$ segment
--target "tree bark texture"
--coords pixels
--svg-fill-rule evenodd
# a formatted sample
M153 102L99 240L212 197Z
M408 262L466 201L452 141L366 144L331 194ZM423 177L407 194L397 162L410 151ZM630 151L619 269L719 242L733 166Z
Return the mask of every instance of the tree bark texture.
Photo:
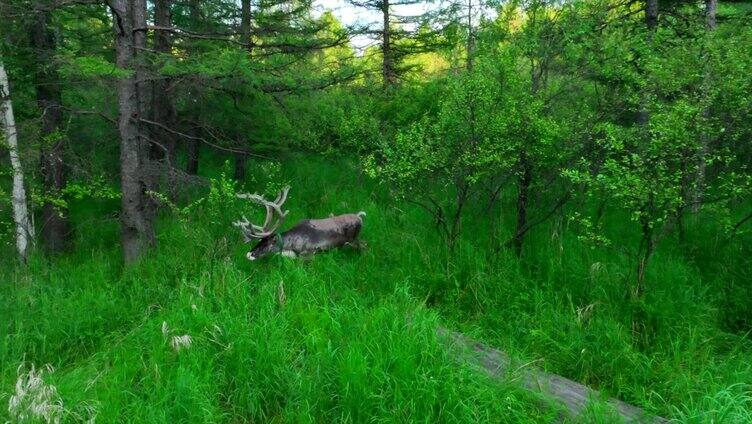
M11 197L13 216L16 228L16 245L20 260L25 263L28 258L30 246L34 238L34 227L28 210L26 190L24 184L24 177L18 149L17 131L10 94L9 80L2 61L0 59L0 124L4 128L5 138L10 155L13 179L13 185Z
M382 53L383 57L382 70L382 74L385 86L390 87L396 85L397 81L397 75L395 67L395 62L393 48L391 39L390 14L390 5L389 0L382 0L381 6L383 19L382 42Z
M120 137L121 194L121 238L124 262L129 263L135 261L154 241L153 217L149 211L150 207L147 195L147 181L144 164L147 159L144 154L148 147L140 135L140 106L136 67L136 52L139 47L144 48L145 37L136 35L133 30L138 25L145 26L145 3L141 0L112 0L111 7L114 16L116 55L116 64L121 71L129 72L128 76L121 77L118 83L118 103L119 111L118 126ZM142 6L144 10L135 10Z

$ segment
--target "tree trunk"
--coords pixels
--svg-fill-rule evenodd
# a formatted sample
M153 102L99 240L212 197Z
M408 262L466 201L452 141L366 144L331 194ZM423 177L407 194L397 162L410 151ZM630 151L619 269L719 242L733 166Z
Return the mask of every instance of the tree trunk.
M636 284L633 294L633 299L641 299L645 292L644 285L646 270L655 248L655 243L653 235L653 230L648 223L642 223L642 237L640 245L641 247L640 253L641 253L638 263Z
M160 77L154 81L152 92L152 119L168 128L175 128L177 119L173 96L169 93L172 83L172 77ZM161 129L157 129L153 132L160 145L152 144L150 158L157 160L164 160L170 168L174 165L176 158L176 139L172 132ZM172 27L171 0L155 0L154 7L154 22L157 27ZM170 55L172 50L172 41L170 32L157 30L154 33L154 50L166 57Z
M466 48L467 52L466 66L468 71L472 71L474 62L475 41L474 36L474 31L472 19L473 15L473 7L472 0L468 0L468 14L467 18L468 32L467 44Z
M191 175L196 175L198 171L199 161L199 140L190 139L187 143L187 163L186 172Z
M112 0L111 6L114 17L116 56L116 66L124 71L131 72L129 76L121 78L118 83L118 104L119 110L118 127L120 136L121 198L121 239L124 260L127 264L134 261L154 242L153 217L148 211L147 186L144 173L145 150L149 148L139 135L139 102L137 78L135 68L136 50L143 45L145 38L134 34L134 25L138 25L136 18L145 17L145 10L135 10L137 6L146 7L142 0Z
M649 32L650 41L652 41L652 37L656 30L658 25L658 0L646 0L645 20L646 26Z
M705 0L706 8L706 26L709 31L715 31L717 24L716 18L717 10L717 0Z
M251 31L251 0L241 0L241 26L240 30L242 38L241 43L248 43L247 49L250 53Z
M517 220L515 234L513 244L515 250L515 254L519 257L521 256L527 223L527 213L529 190L532 178L531 170L531 166L526 152L522 151L520 164L521 168L518 180L517 211Z
M61 92L57 69L54 58L55 50L55 42L54 35L49 26L50 13L41 9L36 12L35 19L30 28L32 43L35 49L37 61L36 88L37 102L41 112L41 131L42 141L40 149L40 165L44 192L42 234L45 248L51 252L62 252L67 245L70 232L70 225L65 208L51 200L59 197L66 184L66 173L63 155L65 139L60 132L62 114L61 107Z
M383 58L382 71L384 84L386 88L396 85L397 81L397 76L395 68L394 51L393 53L391 36L389 0L382 0L383 29L382 34L382 52Z
M5 140L9 149L13 178L13 184L11 200L14 220L16 227L16 244L20 260L25 263L28 259L29 247L34 238L34 227L28 210L26 193L24 183L24 177L19 155L15 121L11 99L8 77L2 61L0 59L0 123L5 131Z
M642 235L640 245L638 252L638 259L636 283L631 292L632 310L632 331L633 339L644 346L648 346L650 342L650 338L655 329L650 326L650 314L644 307L642 302L645 292L645 278L648 265L655 249L655 241L653 231L646 219L642 224Z
M199 164L199 140L193 139L189 139L187 142L187 155L186 172L191 175L197 175ZM201 17L199 0L190 0L188 5L189 11L189 28L193 31L200 32L203 27ZM188 114L193 115L192 111Z
M140 153L139 158L139 173L144 189L143 201L142 205L144 220L148 222L149 232L147 239L148 245L153 245L156 240L153 227L158 205L154 197L148 194L149 191L158 192L160 176L164 168L150 159L150 150L152 145L146 125L139 119L151 116L150 108L152 99L150 77L149 72L150 64L146 56L147 22L147 0L133 0L133 16L134 34L133 34L138 115L136 124L138 131Z
M449 250L453 250L461 234L462 228L462 216L463 210L467 202L470 188L466 181L463 180L458 186L458 192L456 195L455 212L452 217L448 232L447 243Z
M246 170L246 166L248 155L244 153L237 152L235 153L234 170L234 179L239 182L245 181Z
M247 43L246 48L250 62L252 59L252 48L251 39L252 35L251 18L251 0L241 0L241 25L240 30L242 38L240 42ZM246 171L246 164L248 159L248 155L237 151L234 155L234 179L239 182L245 181ZM240 145L241 141L237 140L238 145Z
M146 163L149 157L150 143L146 127L140 122L140 118L145 118L151 116L149 112L150 88L150 84L148 81L148 65L144 56L146 45L146 0L131 0L133 4L133 48L137 105L137 116L136 123L138 131L139 145L141 152L139 159L142 165Z
M706 158L708 153L710 140L710 134L707 125L711 115L710 107L706 106L702 114L703 120L705 124L700 137L700 143L698 155L698 165L694 190L694 195L692 201L692 212L695 213L699 212L703 198L706 182L707 162ZM717 24L716 20L717 0L705 0L706 7L705 14L706 28L709 34L715 31ZM707 101L710 96L712 71L710 68L710 56L706 60L703 82L703 93Z
M641 255L638 261L636 284L632 294L634 299L640 299L644 292L644 278L646 269L650 258L653 252L654 245L652 229L647 221L642 224L642 237L640 245L640 251ZM658 0L646 0L645 17L645 23L648 31L647 38L648 48L652 51L653 40L658 24ZM643 93L638 124L644 128L644 137L650 137L647 130L650 119L650 114L647 107L648 95L650 87L649 85ZM636 328L637 322L633 320L633 329Z
M645 11L645 23L648 31L647 38L648 45L651 51L654 35L657 29L658 23L658 0L646 0ZM642 126L646 127L650 120L648 108L648 99L649 97L647 93L643 93L641 103L640 110L638 116L638 123Z

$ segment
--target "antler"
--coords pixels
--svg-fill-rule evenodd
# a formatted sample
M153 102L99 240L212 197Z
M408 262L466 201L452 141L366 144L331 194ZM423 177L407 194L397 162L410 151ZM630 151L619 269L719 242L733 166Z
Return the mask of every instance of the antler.
M266 217L263 225L259 226L252 223L243 215L242 220L236 221L232 224L242 230L246 242L255 239L265 238L274 233L279 226L283 223L285 218L289 211L283 211L282 206L286 200L290 187L285 186L274 201L268 201L258 194L240 193L236 194L237 198L246 199L258 204L263 205L266 209ZM277 216L277 221L272 221L275 215Z

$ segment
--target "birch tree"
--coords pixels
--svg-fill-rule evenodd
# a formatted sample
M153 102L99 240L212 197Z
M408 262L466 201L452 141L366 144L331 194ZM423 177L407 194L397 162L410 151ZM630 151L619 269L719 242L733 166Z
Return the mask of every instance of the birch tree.
M34 238L34 231L33 224L28 211L26 191L24 185L24 177L19 155L15 120L10 95L9 80L2 61L0 59L0 124L3 128L10 156L13 177L12 204L14 220L16 227L16 244L21 261L25 263L28 258L29 248Z

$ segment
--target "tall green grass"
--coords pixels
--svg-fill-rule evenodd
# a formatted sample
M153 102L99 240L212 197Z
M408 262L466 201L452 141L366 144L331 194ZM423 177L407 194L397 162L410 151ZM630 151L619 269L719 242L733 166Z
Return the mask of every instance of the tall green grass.
M752 287L748 237L721 248L713 226L704 221L690 223L685 246L671 238L659 250L649 270L646 300L638 306L629 302L626 289L634 266L624 254L583 244L566 222L540 227L531 233L521 261L507 251L493 256L486 211L474 210L464 226L464 238L453 252L447 251L423 210L391 200L385 189L368 180L347 162L297 156L285 161L277 180L291 183L288 225L299 219L363 210L368 212L362 236L369 246L364 252L344 250L318 255L309 261L272 260L250 263L243 258L246 247L230 223L244 206L222 196L198 206L181 219L165 212L158 225L159 247L136 266L124 270L119 259L117 202L82 202L72 207L77 249L56 259L36 254L26 271L13 265L12 250L6 249L2 260L0 294L0 407L10 399L20 364L52 364L57 370L44 378L56 387L70 421L96 414L98 422L552 422L556 409L511 383L496 382L449 356L434 330L439 323L465 332L549 370L590 385L659 414L690 422L749 422L751 409L752 347L745 324L752 322L749 303L738 298ZM631 225L613 208L607 212L605 233L627 245L634 240ZM629 326L636 310L646 314L650 339L636 342ZM512 214L509 199L503 199L495 213L503 233ZM190 335L192 346L177 351L170 345L173 337ZM208 175L219 179L223 164L202 162ZM268 185L264 178L250 176L245 185L251 191ZM595 407L587 420L612 422L609 414ZM0 421L8 420L6 408L0 408Z

